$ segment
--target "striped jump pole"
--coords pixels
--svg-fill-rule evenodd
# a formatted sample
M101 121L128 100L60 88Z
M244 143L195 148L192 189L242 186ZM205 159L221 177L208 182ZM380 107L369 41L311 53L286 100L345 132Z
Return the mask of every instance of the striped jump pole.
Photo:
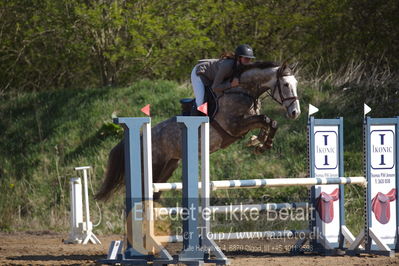
M317 185L332 185L355 184L366 185L366 179L363 177L337 177L327 178L323 177L324 178L292 178L260 179L234 180L210 181L209 187L213 190L227 189L246 188L275 187L298 186L309 186L309 187ZM178 182L176 183L154 183L153 188L154 192L180 190L182 190L183 184ZM197 188L202 189L202 183L200 181Z

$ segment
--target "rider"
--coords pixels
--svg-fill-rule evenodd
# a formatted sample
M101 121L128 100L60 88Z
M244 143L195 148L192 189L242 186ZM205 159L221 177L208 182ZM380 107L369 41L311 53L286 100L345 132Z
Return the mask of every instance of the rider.
M196 105L198 106L202 105L204 100L205 86L211 88L217 95L227 89L239 86L239 81L237 77L232 79L234 71L238 65L248 65L254 57L253 49L248 44L242 44L237 47L234 53L226 54L222 55L221 59L200 60L200 63L193 68L191 75L191 79L192 85L196 99Z

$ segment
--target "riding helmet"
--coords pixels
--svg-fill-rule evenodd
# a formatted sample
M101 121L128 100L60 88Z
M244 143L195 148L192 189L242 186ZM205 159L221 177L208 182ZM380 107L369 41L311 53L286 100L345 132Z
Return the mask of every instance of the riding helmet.
M246 44L241 44L243 45L239 45L235 50L235 56L240 57L238 56L249 58L255 58L253 51L253 50L250 46Z

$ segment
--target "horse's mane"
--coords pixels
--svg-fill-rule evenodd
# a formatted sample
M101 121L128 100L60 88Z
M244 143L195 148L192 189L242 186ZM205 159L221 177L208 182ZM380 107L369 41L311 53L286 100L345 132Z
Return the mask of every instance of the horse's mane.
M235 76L238 77L240 77L242 73L251 69L258 68L262 69L275 67L279 67L280 65L280 64L275 62L269 61L259 61L244 65L239 65L236 70Z

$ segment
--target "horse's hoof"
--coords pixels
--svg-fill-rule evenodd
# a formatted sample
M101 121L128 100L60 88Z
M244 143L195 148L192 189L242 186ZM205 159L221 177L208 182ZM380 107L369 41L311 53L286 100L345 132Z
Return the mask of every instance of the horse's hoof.
M254 150L254 154L257 155L264 153L266 150L264 146L262 145L257 146Z
M246 143L247 147L255 146L260 145L260 141L259 141L257 136L253 135L252 135L250 139L247 143L247 145Z
M254 150L254 153L258 155L258 154L262 154L263 153L267 150L270 150L273 146L273 142L271 141L267 141L266 143L262 144L256 146Z
M271 141L267 141L264 146L265 149L271 149L273 146L273 142Z

